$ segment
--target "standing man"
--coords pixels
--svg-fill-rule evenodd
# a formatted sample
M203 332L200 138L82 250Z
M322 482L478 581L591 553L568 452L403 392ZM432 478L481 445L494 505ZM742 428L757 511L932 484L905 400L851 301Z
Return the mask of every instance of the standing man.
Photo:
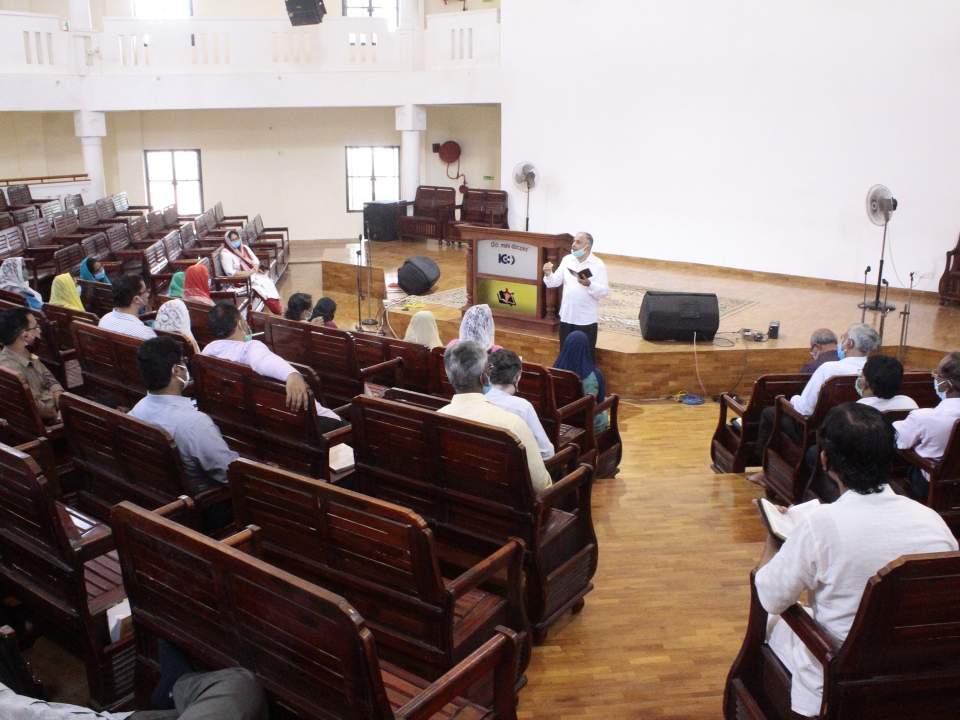
M604 263L592 253L594 239L589 233L581 232L574 237L570 254L564 257L555 273L552 263L548 262L543 266L544 284L551 289L563 285L560 313L560 331L559 338L561 346L569 333L579 330L586 334L590 342L591 357L595 354L598 325L598 302L610 292Z

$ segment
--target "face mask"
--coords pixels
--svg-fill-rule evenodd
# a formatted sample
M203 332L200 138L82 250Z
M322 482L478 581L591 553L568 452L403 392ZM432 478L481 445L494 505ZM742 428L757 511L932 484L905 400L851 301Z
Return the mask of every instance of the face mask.
M863 397L864 393L863 378L862 376L858 376L855 381L855 389L859 397Z
M178 367L182 369L184 373L184 377L177 377L176 379L181 383L184 388L190 383L190 375L189 370L186 365L178 365L174 367Z
M239 240L232 240L231 239L230 244L234 249L239 249L241 246L241 241Z
M583 248L578 250L572 250L572 254L575 258L580 259L585 256L587 251Z
M941 401L947 399L947 394L946 390L940 390L941 386L937 379L934 379L934 389L936 394Z
M839 360L843 360L846 356L846 352L845 347L841 344L842 345L838 345L837 351L837 355Z

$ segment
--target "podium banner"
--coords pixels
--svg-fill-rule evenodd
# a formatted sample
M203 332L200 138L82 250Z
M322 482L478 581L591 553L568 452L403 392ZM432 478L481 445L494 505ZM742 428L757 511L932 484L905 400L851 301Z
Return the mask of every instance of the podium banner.
M535 317L537 313L537 301L539 286L535 283L526 283L501 279L485 278L477 278L476 304L488 304L493 311L507 312L514 314Z
M514 278L536 282L538 278L538 247L530 244L499 240L478 240L477 245L477 273L484 275L494 275L504 277Z

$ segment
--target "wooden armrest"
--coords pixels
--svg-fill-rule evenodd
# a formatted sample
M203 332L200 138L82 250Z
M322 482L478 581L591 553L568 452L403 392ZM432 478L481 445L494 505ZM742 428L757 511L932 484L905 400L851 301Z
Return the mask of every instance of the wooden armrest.
M596 398L592 395L584 395L584 396L556 410L557 417L562 420L585 411L587 412L588 422L592 421L592 417L596 413L592 406L596 403Z
M563 448L558 450L553 456L543 462L549 472L558 467L571 466L571 470L579 454L579 446L568 442Z
M245 222L249 220L249 215L225 215L224 218L226 220L241 220Z
M115 549L115 544L110 526L105 523L98 523L87 532L81 535L79 544L75 547L79 561L84 563Z
M406 704L397 710L395 716L399 720L427 720L435 716L446 704L467 693L469 689L493 670L495 675L494 700L497 718L515 717L516 692L513 686L516 681L516 660L518 641L516 633L502 626L497 626L495 635L476 650L417 694Z
M152 207L148 205L133 205L128 203L127 207L130 210L139 210L137 211L143 210L152 211Z
M746 407L731 395L727 393L723 393L720 398L721 405L724 405L738 415L742 417L746 411Z
M799 604L794 604L781 614L781 617L816 658L826 667L831 661L841 645L821 627Z
M257 557L260 555L260 527L255 525L247 525L245 528L221 540L223 544L237 549Z
M934 473L940 465L940 461L932 458L925 458L918 455L914 449L899 449L898 453L906 462L919 467L924 470L929 474Z
M322 435L323 439L327 442L329 447L333 447L335 445L347 442L352 434L352 427L347 425L328 432ZM339 408L334 411L338 412L343 408ZM346 408L350 406L342 406Z
M789 399L782 395L777 397L776 403L777 411L790 417L796 421L799 425L805 425L807 421L808 417L802 414L793 407Z
M395 372L403 366L403 357L397 357L390 360L382 362L363 368L359 370L360 379L365 379L391 369Z
M279 241L282 245L286 238L280 233L267 233L265 232L256 238L256 241Z
M522 541L516 538L512 538L496 551L467 570L453 580L446 583L448 590L454 599L461 597L469 591L478 587L481 583L491 580L501 569L522 561L523 548Z
M273 227L263 227L264 232L278 232L289 233L289 228L285 226L277 226Z
M589 485L593 479L593 474L591 468L585 465L580 465L577 469L541 492L540 499L544 506L554 506L565 496L575 491L582 485Z
M142 250L117 250L112 253L114 257L124 259L142 259L143 255Z
M153 512L164 517L169 517L183 510L192 510L196 507L194 501L189 497L185 495L181 495L177 499L168 504L155 509Z

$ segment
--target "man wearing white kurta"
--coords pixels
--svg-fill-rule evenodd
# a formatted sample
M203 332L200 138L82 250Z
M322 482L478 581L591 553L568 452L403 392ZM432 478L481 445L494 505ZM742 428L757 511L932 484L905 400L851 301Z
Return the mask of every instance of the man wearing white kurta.
M894 452L894 431L879 412L862 404L848 403L830 410L821 430L821 458L825 471L839 485L842 495L835 502L822 505L805 518L777 552L770 540L755 578L759 601L769 614L767 644L792 674L791 701L793 711L805 717L820 714L823 683L823 667L779 616L808 591L813 618L840 643L845 640L858 609L867 581L887 564L906 554L957 551L957 542L939 514L925 506L893 492L886 482Z
M554 271L553 264L549 262L543 266L544 284L550 288L563 287L560 311L560 346L569 333L579 330L586 334L590 342L591 352L595 350L598 327L598 303L609 291L607 273L604 263L592 253L593 239L589 233L581 232L575 236L570 253L562 259L558 268Z

